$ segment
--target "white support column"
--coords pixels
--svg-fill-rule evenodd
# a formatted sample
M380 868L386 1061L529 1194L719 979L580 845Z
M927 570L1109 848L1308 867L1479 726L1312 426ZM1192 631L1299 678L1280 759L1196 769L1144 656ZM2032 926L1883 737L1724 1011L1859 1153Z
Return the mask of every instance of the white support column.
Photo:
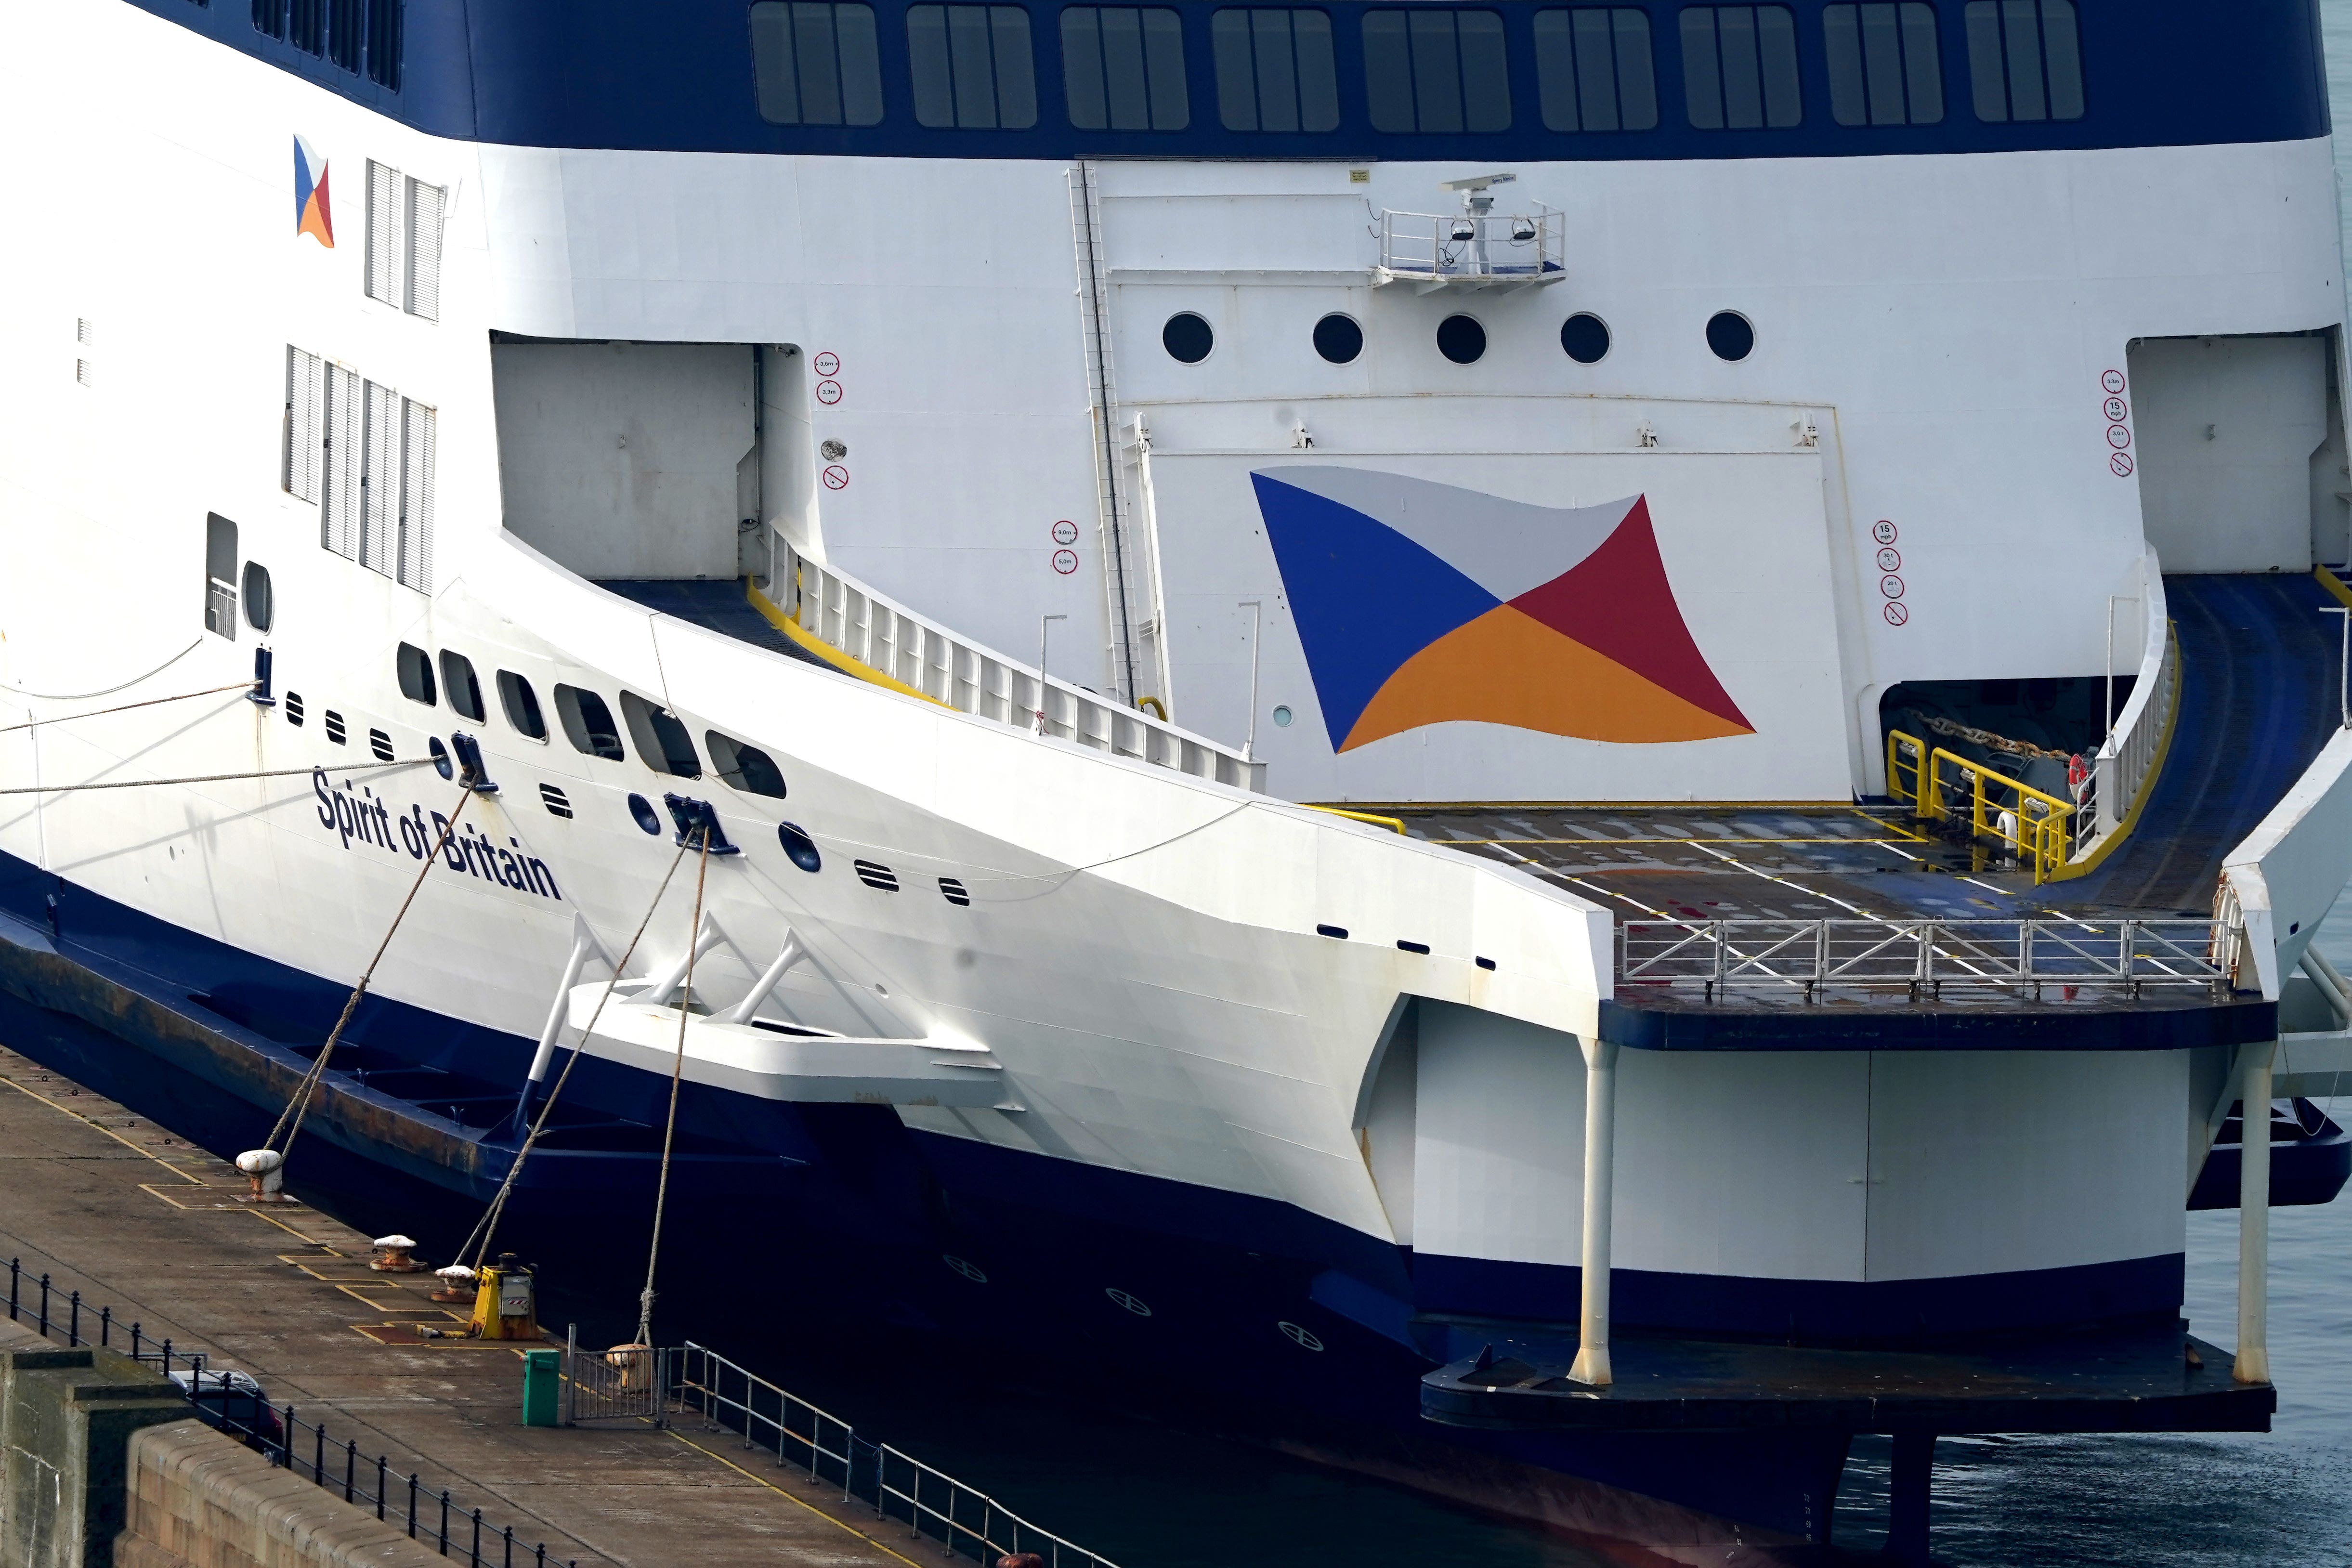
M725 1021L733 1024L750 1024L758 1009L780 983L788 970L809 956L796 933L788 927L777 958L757 979L750 991L725 1016Z
M543 1081L549 1069L562 1027L567 1017L570 994L591 958L605 959L600 943L583 920L575 916L575 940L551 1004L550 1010L527 1077L527 1089Z
M2241 1083L2242 1156L2240 1203L2239 1321L2232 1379L2241 1384L2269 1383L2266 1340L2268 1224L2271 1154L2270 1109L2275 1042L2265 1042L2248 1046L2242 1053Z
M1604 1387L1612 1382L1609 1345L1611 1224L1613 1193L1614 1071L1619 1047L1613 1043L1589 1037L1580 1041L1587 1067L1584 1141L1580 1348L1570 1373L1571 1381Z

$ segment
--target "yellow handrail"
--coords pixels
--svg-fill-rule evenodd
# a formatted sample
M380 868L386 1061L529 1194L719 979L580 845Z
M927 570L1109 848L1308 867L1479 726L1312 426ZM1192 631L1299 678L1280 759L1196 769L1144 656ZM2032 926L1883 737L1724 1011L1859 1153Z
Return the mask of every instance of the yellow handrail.
M1329 805L1298 803L1310 809L1372 825L1385 826L1400 836L1407 836L1405 823L1400 818L1360 812Z
M1991 837L2011 846L2020 858L2031 862L2037 885L2045 882L2065 860L2072 843L2064 826L2075 806L1942 748L1930 748L1919 738L1890 729L1887 738L1887 783L1889 795L1899 801L1909 800L1918 816L1931 819L1955 816L1955 805L1946 800L1945 763L1958 770L1956 783L1969 790L1969 821L1972 837ZM2011 791L2008 800L1997 798L1988 791Z

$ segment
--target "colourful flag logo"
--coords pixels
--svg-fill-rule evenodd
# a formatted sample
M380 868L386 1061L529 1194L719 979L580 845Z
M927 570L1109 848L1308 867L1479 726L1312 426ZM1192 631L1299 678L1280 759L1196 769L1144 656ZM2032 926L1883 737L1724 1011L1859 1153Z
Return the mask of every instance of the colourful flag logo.
M328 249L334 247L330 203L328 162L303 137L294 136L295 192L297 213L297 236L310 234Z
M1754 732L1691 637L1664 567L1644 496L1583 509L1551 509L1398 475L1344 468L1304 465L1253 472L1252 479L1335 752L1444 721L1475 721L1603 742L1645 743L1736 736Z

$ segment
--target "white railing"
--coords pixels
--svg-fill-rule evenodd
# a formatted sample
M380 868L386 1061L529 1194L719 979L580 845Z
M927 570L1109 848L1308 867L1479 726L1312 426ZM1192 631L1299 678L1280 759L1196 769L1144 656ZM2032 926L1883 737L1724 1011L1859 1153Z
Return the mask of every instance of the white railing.
M2085 990L2137 996L2147 987L2198 987L2219 996L2230 990L2235 934L2224 920L1810 920L1627 921L1618 927L1618 981L1627 1000L1649 986L1695 991L1710 1001L1728 992L1759 992L1815 1000L1826 992L1897 992L1915 1002L1970 994L2023 994L2036 1000L2073 1000Z
M1507 215L1436 215L1384 211L1381 215L1381 254L1375 282L1402 281L1476 286L1552 282L1564 276L1565 219L1562 212L1538 205L1532 213Z
M766 590L769 599L793 625L823 645L899 684L960 711L1263 794L1266 766L1229 747L1011 659L961 637L794 549L780 531L771 529L775 564Z
M2144 632L2141 657L2132 693L2093 763L2091 808L2075 814L2074 858L2081 858L2123 822L2162 748L2180 673L2177 641L2172 636L2158 560L2151 548L2143 557L2140 591Z

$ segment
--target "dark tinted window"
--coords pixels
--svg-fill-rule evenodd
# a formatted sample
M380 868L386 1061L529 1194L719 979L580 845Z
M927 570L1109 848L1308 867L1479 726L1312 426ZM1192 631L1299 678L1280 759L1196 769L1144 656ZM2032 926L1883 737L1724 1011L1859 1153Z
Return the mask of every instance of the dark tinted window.
M1691 7L1682 11L1680 23L1687 111L1690 124L1698 130L1785 128L1801 123L1801 110L1793 15L1782 5Z
M1637 8L1596 6L1538 11L1533 19L1542 114L1545 128L1557 132L1647 131L1658 123L1650 26L1646 14Z
M705 739L717 776L735 789L781 799L786 797L787 788L780 769L765 751L736 742L716 731L708 731Z
M533 689L526 679L510 671L500 670L497 677L497 683L506 718L513 728L529 738L543 741L547 735L546 724Z
M267 567L257 562L247 562L242 575L244 608L247 620L257 631L268 632L274 620L274 592L270 574Z
M1744 317L1734 311L1721 311L1710 318L1706 328L1706 340L1712 353L1723 360L1733 362L1744 360L1752 351L1755 342L1753 325Z
M355 72L361 68L362 54L364 0L330 0L328 50L330 58L344 70Z
M1350 363L1360 355L1363 345L1363 336L1360 325L1348 316L1335 313L1324 316L1314 328L1312 341L1319 356L1329 363L1339 364Z
M1171 356L1184 363L1196 363L1205 359L1213 348L1213 333L1209 324L1202 317L1192 312L1181 312L1170 318L1163 327L1162 337L1163 346Z
M401 87L404 24L404 0L369 0L366 8L366 73L373 81L395 91Z
M1963 13L1968 35L1973 103L1978 120L1990 122L2080 119L2084 112L2084 94L2075 11L2071 0L1969 0Z
M1486 346L1486 335L1481 322L1467 315L1454 315L1440 323L1436 335L1437 345L1445 358L1458 364L1475 363L1482 357Z
M1281 8L1228 8L1213 14L1212 33L1222 124L1234 132L1325 132L1338 128L1339 112L1331 27L1328 15L1320 10Z
M569 741L583 753L615 761L625 760L625 753L608 706L598 693L558 683L553 691L560 721Z
M1935 13L1929 5L1904 2L1827 5L1822 16L1832 116L1837 123L1849 126L1938 123L1944 115Z
M683 778L700 778L702 767L684 724L674 715L652 701L625 690L621 694L621 706L640 758L649 767Z
M412 700L429 706L436 704L437 695L432 661L423 649L404 642L397 646L396 663L399 686L403 695Z
M796 825L785 822L779 824L778 834L780 843L790 859L803 871L814 873L821 869L822 860L820 853L809 836Z
M1027 129L1036 124L1036 100L1028 13L1018 5L919 5L908 7L907 20L912 83L918 121L928 128Z
M487 717L482 696L473 667L465 656L445 648L439 657L443 684L447 693L450 706L463 717L478 722Z
M774 124L867 126L882 121L883 106L876 24L873 10L865 4L833 4L821 0L759 0L749 8L758 107L761 118Z
M1181 21L1175 10L1157 7L1073 6L1062 10L1060 21L1066 105L1070 125L1082 130L1178 131L1190 124Z
M1605 356L1611 345L1611 336L1607 324L1595 315L1581 312L1570 316L1563 324L1560 334L1561 347L1570 359L1581 364L1596 363Z
M205 627L207 631L233 640L236 635L237 582L238 527L233 521L214 512L206 517Z
M1387 132L1454 133L1500 132L1510 127L1511 113L1502 22L1497 13L1485 10L1376 10L1364 15L1362 26L1367 94L1373 128Z

